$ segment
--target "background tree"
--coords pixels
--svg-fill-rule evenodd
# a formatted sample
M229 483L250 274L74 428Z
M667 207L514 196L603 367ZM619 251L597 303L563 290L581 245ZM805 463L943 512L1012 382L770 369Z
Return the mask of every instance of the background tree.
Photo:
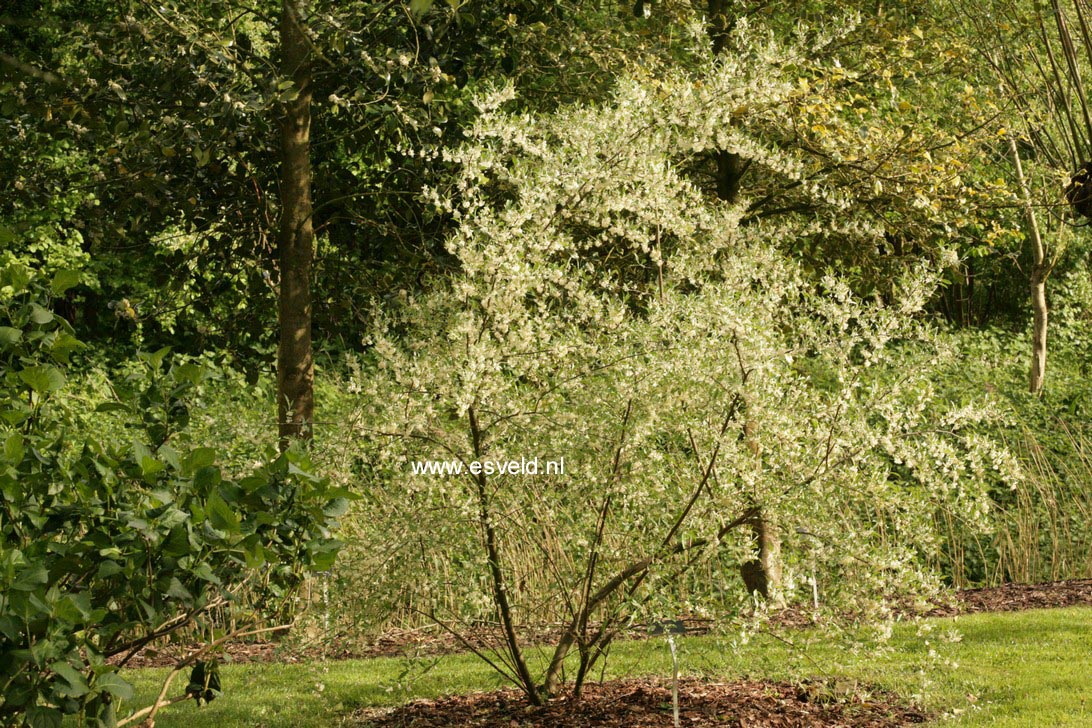
M279 435L284 447L291 438L311 438L314 418L314 365L312 349L312 329L311 274L314 240L310 146L312 83L312 60L311 41L306 31L306 3L295 0L284 0L281 11L280 30L281 72L285 79L282 84L289 93L283 102L281 124L281 176L280 189L281 215L278 240L281 273L278 305L279 325L279 341L277 367L277 388Z

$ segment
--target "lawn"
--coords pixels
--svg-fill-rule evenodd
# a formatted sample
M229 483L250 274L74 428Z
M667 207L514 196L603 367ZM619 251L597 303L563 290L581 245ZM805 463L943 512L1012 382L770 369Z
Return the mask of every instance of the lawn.
M918 624L899 624L880 648L863 633L850 633L838 642L815 632L784 632L778 636L793 642L792 647L770 635L753 635L744 645L738 638L705 636L680 640L681 671L725 680L743 676L779 680L824 679L835 693L868 683L914 698L951 726L1092 726L1092 608L1069 608L930 619ZM490 670L471 656L458 655L427 659L381 659L291 664L229 665L223 668L225 696L203 709L189 703L165 708L156 721L159 728L256 726L298 728L340 725L357 708L398 704L409 699L495 688L502 684ZM605 676L670 674L670 656L663 639L618 643L611 653ZM165 670L133 671L139 698L149 703Z

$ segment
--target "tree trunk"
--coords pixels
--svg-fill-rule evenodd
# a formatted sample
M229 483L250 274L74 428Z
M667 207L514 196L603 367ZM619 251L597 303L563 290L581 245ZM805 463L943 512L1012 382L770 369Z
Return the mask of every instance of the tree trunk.
M773 606L782 607L786 604L783 589L781 551L781 539L775 516L757 506L754 516L748 523L752 530L758 557L740 565L740 574L749 593L763 597Z
M479 512L479 520L493 585L493 599L504 631L506 647L516 679L533 705L541 705L543 701L524 658L515 626L515 619L508 595L508 590L501 558L499 541L493 523L485 474L479 473L473 476L477 489ZM471 433L471 442L475 459L480 461L483 454L482 432L479 426L474 407L468 409L468 417Z
M1043 389L1046 369L1047 343L1048 311L1046 297L1046 279L1045 266L1037 265L1033 269L1031 279L1031 287L1033 311L1033 352L1030 370L1029 385L1029 392L1041 396Z
M1045 250L1024 172L1015 138L1009 135L1009 144L1019 185L1021 189L1028 228L1032 245L1033 261L1030 284L1033 312L1033 331L1032 354L1029 378L1029 390L1032 394L1041 395L1043 390L1046 368L1048 311L1045 286L1051 267L1047 262Z
M752 593L757 592L777 606L783 605L781 557L781 541L776 523L760 503L755 503L756 513L750 523L757 543L757 559L740 565L740 573L748 590ZM738 154L723 150L715 152L716 172L716 189L718 198L730 204L738 202L742 179L748 165ZM727 49L735 20L730 14L728 0L707 0L707 31L710 37L713 56L719 55ZM755 423L748 418L745 428L750 445L754 445L756 460L760 459L757 444L751 437Z
M313 236L310 151L311 99L311 46L304 27L304 0L283 0L280 31L282 77L294 83L286 93L295 96L284 101L280 120L281 164L280 193L281 213L278 243L280 261L278 379L278 418L281 447L286 448L291 439L311 439L314 407L313 394L312 311L310 278L313 254Z
M738 199L743 174L746 166L740 155L723 150L716 151L716 159L717 169L716 174L717 192L718 198L733 205Z
M739 194L741 179L746 167L741 157L737 154L723 150L715 152L716 172L716 184L718 198L732 204L736 202ZM728 0L709 0L707 12L707 31L710 37L714 57L720 55L727 47L730 34L734 26L734 19L728 14Z

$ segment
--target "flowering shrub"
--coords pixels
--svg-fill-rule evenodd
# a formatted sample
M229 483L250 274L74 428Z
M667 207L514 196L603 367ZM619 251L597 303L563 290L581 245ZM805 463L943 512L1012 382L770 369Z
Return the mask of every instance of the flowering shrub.
M928 266L908 266L888 301L861 300L833 273L814 279L780 251L784 239L810 234L817 222L804 219L739 224L748 201L729 206L706 195L685 172L697 154L727 148L783 180L795 181L828 215L827 234L865 234L850 212L853 190L808 180L805 162L748 129L788 122L781 110L799 92L782 49L770 47L711 67L702 76L620 81L610 105L568 108L543 117L511 116L501 110L511 93L503 88L480 100L481 116L465 145L449 154L461 170L451 189L429 191L435 203L462 223L447 245L459 268L432 293L391 307L374 341L375 367L360 383L377 488L392 493L389 512L392 533L427 534L390 550L418 552L426 589L459 593L459 600L480 605L497 624L496 654L482 654L537 702L561 690L563 661L571 651L580 655L575 690L619 629L644 612L667 609L672 583L708 556L751 557L742 532L760 507L796 543L840 574L836 598L857 606L895 586L919 589L932 582L919 556L934 545L932 514L937 507L957 509L973 521L989 508L982 475L992 469L1014 478L1010 457L974 432L986 407L950 408L935 400L929 366L947 355L917 317L938 276ZM426 460L513 460L565 457L564 474L414 474L410 464ZM565 622L542 675L531 673L518 627L559 613ZM458 633L458 615L432 615ZM472 562L450 565L451 558L473 553Z

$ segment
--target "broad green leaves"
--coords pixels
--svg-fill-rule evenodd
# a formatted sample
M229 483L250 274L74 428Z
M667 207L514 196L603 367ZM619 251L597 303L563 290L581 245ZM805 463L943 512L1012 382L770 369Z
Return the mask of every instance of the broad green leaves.
M18 375L21 380L37 393L44 394L60 390L65 384L64 374L54 365L40 365L21 370Z
M432 7L434 3L434 0L410 0L409 5L410 11L415 17L419 18L426 14Z
M30 276L0 269L0 280L17 282L0 301L0 401L5 405L0 427L0 494L6 516L0 520L0 679L6 687L0 717L5 725L54 726L67 714L80 714L102 726L114 726L121 702L133 700L132 687L104 659L132 648L144 634L186 626L210 604L246 582L253 582L238 605L253 615L275 608L309 570L329 568L340 544L329 536L336 517L344 512L346 494L313 473L303 453L292 451L271 457L239 483L219 469L217 448L188 445L185 435L193 395L208 373L194 362L172 363L169 348L143 355L126 379L111 386L116 398L107 402L74 402L67 399L64 361L79 345L66 322L48 308L46 292L66 291L78 277L59 273L46 289ZM118 418L130 432L124 437L102 439L84 433L77 407Z

